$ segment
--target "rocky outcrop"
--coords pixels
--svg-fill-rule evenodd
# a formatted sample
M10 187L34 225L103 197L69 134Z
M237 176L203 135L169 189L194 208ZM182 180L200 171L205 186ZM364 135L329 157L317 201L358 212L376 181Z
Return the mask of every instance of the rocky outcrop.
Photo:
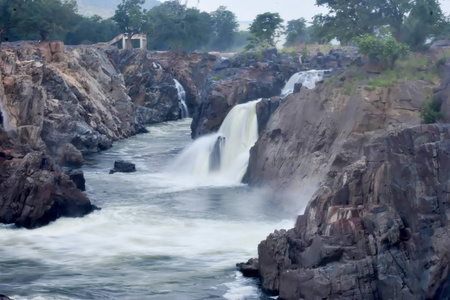
M248 182L252 185L268 185L276 189L297 190L315 185L329 172L335 172L361 158L365 146L377 138L420 123L419 112L422 103L426 98L426 93L432 89L425 81L405 82L390 88L379 87L374 90L365 89L363 84L354 83L351 91L344 93L342 88L350 78L343 75L337 82L320 82L314 90L302 88L301 92L288 96L274 113L251 151L248 172Z
M81 46L64 48L61 42L20 42L18 43L3 43L0 55L0 94L5 112L7 113L11 129L16 132L21 143L29 146L32 150L49 152L60 163L67 165L79 165L83 162L82 155L105 149L111 146L111 142L138 133L142 128L136 121L135 106L127 95L122 75L118 71L103 50L93 47Z
M276 231L258 246L260 271L263 289L278 295L282 299L447 299L450 288L449 264L450 260L450 238L449 233L450 209L450 178L447 171L449 167L450 125L423 125L403 130L396 134L377 139L374 143L364 148L364 158L344 167L338 175L331 172L306 209L305 214L298 217L295 228L287 231Z
M360 56L356 47L347 47L347 50L335 49L330 50L327 54L321 53L323 52L318 52L314 55L306 57L302 57L302 67L309 69L319 69L317 70L329 69L344 68L349 66L354 63L356 59Z
M0 164L0 223L14 224L20 227L33 228L42 226L61 217L81 217L93 211L96 207L90 203L89 199L80 191L70 179L54 162L51 158L47 157L41 152L30 152L22 158L13 157L10 153L1 152L4 158Z
M110 170L109 174L113 174L117 172L129 173L137 171L136 170L135 164L132 163L128 161L120 160L116 160L114 163L114 168Z
M191 126L193 138L217 130L230 110L236 105L260 98L265 98L279 95L285 83L291 75L300 69L299 62L285 56L279 55L275 49L267 49L260 54L250 53L244 53L239 55L232 59L226 59L219 61L214 65L213 70L208 78L205 90L203 91L201 103L198 112L195 116Z
M188 53L179 51L177 52L155 51L147 51L145 55L147 60L153 65L153 61L157 68L161 67L162 71L159 72L167 72L181 83L186 92L186 102L190 115L194 115L197 111L198 105L200 104L202 91L205 89L207 78L211 71L213 66L219 58L217 56L204 53ZM125 65L131 65L126 63Z

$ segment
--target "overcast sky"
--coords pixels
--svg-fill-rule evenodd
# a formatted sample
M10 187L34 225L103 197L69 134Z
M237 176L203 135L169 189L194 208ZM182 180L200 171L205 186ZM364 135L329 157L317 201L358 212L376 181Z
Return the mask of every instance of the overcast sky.
M312 0L181 0L181 4L187 2L189 6L193 6L203 11L211 12L215 10L220 6L226 6L228 9L236 14L238 21L253 21L257 15L266 12L278 12L282 18L286 21L302 17L310 21L315 14L327 12L324 8L320 8L314 5L316 1ZM446 15L450 15L450 0L440 0L442 9Z

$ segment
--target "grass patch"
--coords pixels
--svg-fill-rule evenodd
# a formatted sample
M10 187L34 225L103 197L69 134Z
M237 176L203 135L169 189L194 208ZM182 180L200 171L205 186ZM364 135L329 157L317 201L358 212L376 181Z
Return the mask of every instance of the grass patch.
M221 78L218 76L214 76L210 78L214 81L219 81Z

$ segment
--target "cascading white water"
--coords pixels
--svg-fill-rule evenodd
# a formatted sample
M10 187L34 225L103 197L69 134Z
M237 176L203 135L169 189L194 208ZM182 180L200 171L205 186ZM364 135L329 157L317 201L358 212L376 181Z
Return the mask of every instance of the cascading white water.
M174 80L175 86L177 90L178 94L179 106L181 113L181 117L184 118L188 118L189 116L188 107L187 109L186 100L186 93L183 87L180 83L180 82L175 79Z
M153 68L158 69L162 69L162 66L158 63L157 62L153 62L153 64L152 62Z
M10 120L8 114L4 108L3 105L2 101L2 97L0 95L0 109L2 121L2 125L5 130L6 131L12 130L11 129L10 124Z
M234 106L224 120L218 132L200 137L184 150L180 154L170 166L168 170L180 175L187 175L204 179L211 179L218 183L240 183L247 169L250 155L249 150L256 142L258 138L258 130L256 110L256 105L261 99ZM316 82L323 78L325 71L321 70L310 70L312 71L300 72L293 75L283 89L281 97L285 97L293 91L295 83L302 83L309 88L314 88ZM176 84L182 88L182 86L175 80Z
M285 97L293 92L295 84L300 83L309 89L311 89L315 88L315 83L318 81L322 80L324 76L325 70L311 70L307 71L303 71L296 73L290 77L290 78L283 89L281 95L281 97Z
M247 169L249 158L249 150L256 143L258 136L258 130L256 110L256 105L261 99L237 105L229 112L217 133L205 135L196 140L179 155L170 167L171 171L181 174L186 174L202 178L215 178L224 183L240 183Z

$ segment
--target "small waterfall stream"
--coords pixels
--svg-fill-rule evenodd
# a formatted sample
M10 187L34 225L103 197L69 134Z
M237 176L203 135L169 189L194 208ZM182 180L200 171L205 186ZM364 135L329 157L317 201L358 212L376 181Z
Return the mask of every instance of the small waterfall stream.
M250 149L256 142L258 138L258 131L256 109L257 104L261 99L234 106L227 115L217 133L207 134L197 139L180 153L169 167L168 171L179 176L187 176L209 181L215 183L236 184L240 183L247 170L250 155L249 153ZM322 79L326 71L322 70L310 70L312 71L299 72L291 76L282 91L281 97L285 97L293 92L295 83L301 83L308 88L313 89L316 82ZM182 86L175 80L176 84L182 88ZM180 94L184 95L184 89Z
M1 116L0 114L0 119L2 123L3 128L7 131L11 130L10 121L8 114L4 108L3 105L2 101L3 99L1 95L0 97L0 110Z
M179 103L178 103L180 111L181 111L181 118L188 118L189 116L188 107L187 109L186 100L186 93L183 87L180 82L175 79L174 80L175 86L177 90Z
M307 71L303 71L296 73L290 77L290 78L283 89L281 93L281 97L285 97L290 94L293 93L295 84L300 83L309 89L311 89L315 88L315 83L323 79L324 75L327 70L311 70Z

